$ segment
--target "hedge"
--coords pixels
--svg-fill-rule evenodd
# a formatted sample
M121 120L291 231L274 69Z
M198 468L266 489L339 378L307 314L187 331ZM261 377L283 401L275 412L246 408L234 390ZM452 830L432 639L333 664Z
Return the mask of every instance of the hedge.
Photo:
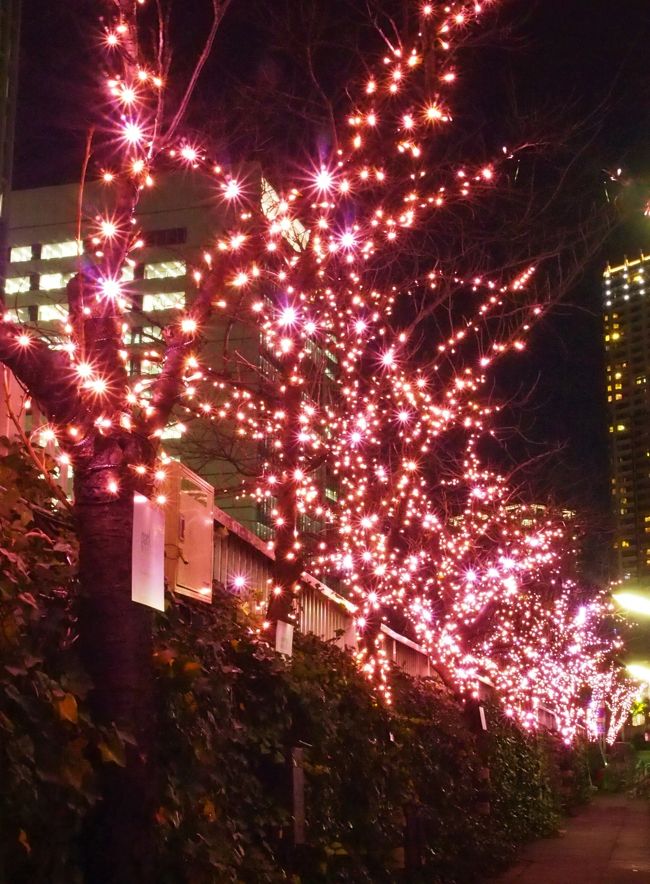
M209 605L173 599L156 624L154 669L158 700L156 785L156 881L165 884L372 882L472 882L507 861L524 841L553 830L562 812L572 809L589 791L584 751L567 749L551 737L525 735L494 707L487 706L488 732L481 731L476 704L454 696L440 680L417 681L396 670L390 711L380 702L347 653L310 635L297 635L292 659L284 660L262 643L235 599L223 592ZM52 512L46 487L26 466L17 450L12 450L0 464L0 883L70 884L80 880L80 844L84 817L97 800L96 781L100 765L121 763L124 735L94 726L85 700L90 686L77 661L73 534ZM293 768L299 756L304 783L304 845L293 841Z

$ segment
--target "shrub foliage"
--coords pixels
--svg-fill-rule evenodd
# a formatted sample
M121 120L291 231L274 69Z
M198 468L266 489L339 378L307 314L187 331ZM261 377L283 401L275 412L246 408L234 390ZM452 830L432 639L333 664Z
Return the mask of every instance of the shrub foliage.
M553 738L525 735L493 707L487 707L488 732L482 732L476 704L456 697L438 680L417 681L395 671L392 709L381 705L347 653L310 635L297 635L292 660L284 660L262 643L235 599L224 593L210 606L172 599L156 627L154 668L158 701L156 776L156 880L164 884L220 884L226 882L317 884L328 882L472 882L508 859L523 841L553 829L562 810L571 810L587 793L584 753L561 748ZM84 818L96 800L95 781L101 764L121 764L125 736L94 726L86 702L89 685L75 655L75 548L70 527L54 512L45 485L12 448L0 465L0 882L66 884L79 880ZM294 790L304 801L304 844L294 838Z

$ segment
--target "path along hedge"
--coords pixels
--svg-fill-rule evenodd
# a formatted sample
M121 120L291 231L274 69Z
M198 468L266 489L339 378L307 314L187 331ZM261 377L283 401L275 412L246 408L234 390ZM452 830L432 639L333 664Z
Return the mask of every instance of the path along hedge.
M405 861L422 869L411 870L409 881L472 882L503 862L527 839L554 829L561 812L586 797L588 784L584 751L565 749L550 737L525 736L495 708L487 708L488 732L481 732L476 705L459 700L437 680L418 682L397 671L394 677L394 704L390 712L379 702L347 653L312 636L297 636L292 660L286 661L261 644L236 600L224 593L211 606L174 600L156 624L154 672L158 696L157 751L155 762L156 881L165 884L372 882L402 882ZM51 517L47 490L14 450L0 460L0 883L69 884L79 880L83 820L96 801L95 781L101 764L120 764L125 735L94 726L87 709L88 684L75 653L74 540L68 528ZM294 845L292 749L303 749L305 844Z

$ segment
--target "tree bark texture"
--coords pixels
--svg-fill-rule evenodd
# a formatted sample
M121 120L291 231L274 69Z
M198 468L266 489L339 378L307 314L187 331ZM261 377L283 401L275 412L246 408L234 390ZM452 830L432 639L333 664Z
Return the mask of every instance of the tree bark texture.
M271 637L274 636L277 620L293 623L294 602L304 567L304 551L295 547L299 514L296 492L298 484L294 473L301 465L298 439L301 427L299 418L301 410L301 388L288 380L285 407L288 414L283 442L283 452L282 477L277 493L277 509L283 521L275 527L275 537L274 542L275 558L273 573L274 586L282 591L278 594L271 592L267 609L267 619L271 624Z
M283 481L278 493L278 509L285 520L284 524L275 529L275 560L273 568L273 587L279 587L281 591L278 595L271 591L267 611L267 618L271 623L273 628L277 621L293 622L292 617L297 588L304 568L303 555L294 548L296 526L298 515L295 496L295 483L287 476Z
M80 618L81 653L93 683L91 699L94 716L100 724L114 723L133 742L126 745L126 766L109 763L101 765L100 800L90 817L84 835L85 880L90 884L127 884L151 881L153 807L151 760L154 719L152 653L152 615L149 608L131 601L131 559L134 488L128 446L124 440L96 438L89 454L75 472L75 507L80 547L79 573L82 595ZM119 493L107 495L107 486L112 477L118 483Z

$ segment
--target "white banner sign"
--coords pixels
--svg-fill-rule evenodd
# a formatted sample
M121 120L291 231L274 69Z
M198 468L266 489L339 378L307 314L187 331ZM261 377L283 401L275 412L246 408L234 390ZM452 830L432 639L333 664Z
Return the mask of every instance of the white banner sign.
M165 518L163 510L143 495L135 495L134 500L132 550L132 600L164 612L164 562Z

